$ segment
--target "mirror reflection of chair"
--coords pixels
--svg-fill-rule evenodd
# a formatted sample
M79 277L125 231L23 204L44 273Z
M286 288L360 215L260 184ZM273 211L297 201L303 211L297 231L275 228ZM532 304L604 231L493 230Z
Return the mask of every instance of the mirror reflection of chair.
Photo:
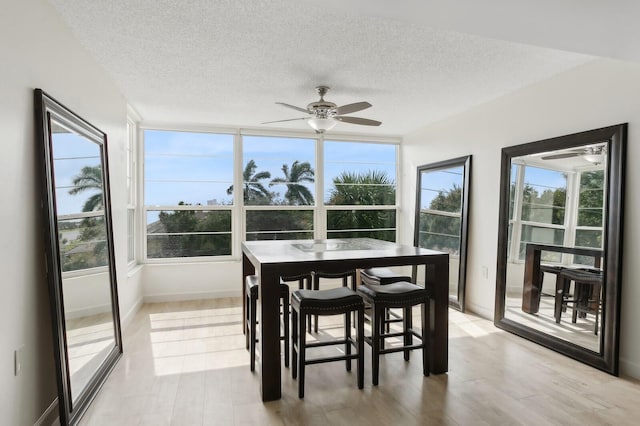
M598 335L599 319L601 304L601 298L603 283L603 274L602 270L583 268L574 269L565 267L559 275L559 283L556 287L555 317L556 323L560 323L562 314L569 306L573 309L572 316L572 323L576 323L578 317L585 318L587 314L594 314L594 334ZM571 282L574 282L573 294L569 292Z

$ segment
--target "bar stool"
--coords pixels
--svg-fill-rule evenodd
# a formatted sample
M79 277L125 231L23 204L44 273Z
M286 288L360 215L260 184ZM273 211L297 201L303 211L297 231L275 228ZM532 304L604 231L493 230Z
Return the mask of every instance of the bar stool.
M401 281L408 282L412 282L412 277L402 275L394 272L390 269L385 267L374 267L360 270L360 279L362 284L369 285L385 285ZM393 312L390 310L386 310L385 317L386 330L389 332L391 323L396 323L404 321L401 316Z
M560 323L561 320L562 308L572 304L573 309L572 318L572 323L576 323L578 314L582 317L586 317L586 314L594 314L594 334L598 334L600 308L603 280L603 274L602 270L594 269L579 269L565 268L560 275L564 281L562 287L557 289L557 294L555 315L556 323ZM572 280L574 283L574 292L573 296L567 291ZM560 301L560 308L557 306Z
M257 317L257 308L259 277L256 275L248 275L245 280L246 292L246 310L245 327L246 347L250 352L250 370L254 372L255 368L256 346L257 341L256 326L258 322ZM279 296L282 310L281 315L281 322L283 333L279 339L284 341L285 361L285 367L289 367L289 355L290 351L289 342L289 313L290 309L289 296L289 287L281 277L280 290ZM303 277L290 277L290 281L300 280L302 286L303 281Z
M343 287L349 287L350 284L351 290L356 290L356 270L348 270L348 271L333 273L317 271L311 273L313 283L312 290L319 290L320 279L341 280ZM315 315L314 318L315 323L314 328L314 332L318 333L318 315ZM309 323L309 330L311 330L311 315L308 319Z
M400 281L411 282L412 278L408 276L401 275L394 272L390 269L385 267L374 267L376 268L361 269L360 274L361 282L366 285L385 285Z
M362 298L354 291L346 286L323 290L297 290L292 293L291 301L292 315L292 379L298 378L298 392L299 398L304 398L305 374L305 365L339 361L346 361L346 370L351 372L351 359L357 359L357 381L359 390L363 388L364 382L364 306ZM315 315L327 316L344 314L344 338L307 343L306 336L307 330L306 326L308 317ZM344 344L344 355L331 356L308 359L306 353L306 349ZM351 336L351 313L357 313L356 341ZM352 345L356 347L357 353L352 355Z
M358 292L366 303L370 304L373 310L371 326L372 332L371 337L365 337L365 341L372 346L372 376L373 385L378 385L379 377L379 356L388 353L403 351L405 361L410 360L410 351L416 349L422 349L423 361L423 372L424 376L429 376L429 321L430 313L428 293L426 289L409 282L398 282L385 285L362 285L358 287ZM403 332L385 332L385 311L390 308L400 308L404 309L403 320ZM418 334L412 327L412 307L416 305L422 305L422 330ZM403 336L403 346L384 349L384 342L386 338ZM420 339L420 344L414 345L413 340L414 336Z

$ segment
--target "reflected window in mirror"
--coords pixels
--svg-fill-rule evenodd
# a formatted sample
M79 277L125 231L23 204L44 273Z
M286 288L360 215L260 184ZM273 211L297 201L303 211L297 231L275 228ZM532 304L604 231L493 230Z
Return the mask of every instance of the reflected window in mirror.
M122 347L113 244L106 137L104 133L47 95L40 88L34 91L37 139L43 151L42 191L48 281L51 309L58 388L58 402L61 424L77 424L122 353Z
M471 156L454 159L418 167L416 203L416 217L414 242L416 246L449 253L450 265L449 297L451 306L460 310L464 310L464 288L466 273L466 258L467 224L469 199Z
M626 124L505 148L502 153L501 195L495 325L612 373L617 373L619 301L624 162L623 154L626 142Z

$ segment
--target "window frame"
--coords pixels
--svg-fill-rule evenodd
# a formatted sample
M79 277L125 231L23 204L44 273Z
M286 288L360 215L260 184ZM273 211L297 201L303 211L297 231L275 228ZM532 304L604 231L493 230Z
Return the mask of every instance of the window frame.
M348 209L367 210L395 210L395 227L396 243L402 233L400 215L401 196L402 192L400 168L401 160L400 137L384 137L368 135L354 135L331 133L328 139L325 135L300 131L269 130L253 128L235 128L227 127L179 125L149 122L140 122L138 126L140 146L138 157L140 161L138 168L138 193L140 209L139 233L141 252L140 263L157 264L211 262L215 263L241 260L241 243L246 240L246 212L253 210L312 210L314 220L313 239L327 239L327 211ZM235 188L242 187L243 157L243 136L254 136L313 139L315 143L315 204L307 206L244 206L242 191L234 191L232 206L214 206L200 205L193 209L189 206L147 206L144 202L145 151L144 130L183 132L196 132L234 135L233 162L233 184ZM324 204L324 139L337 142L356 142L368 144L379 144L394 145L396 153L395 174L396 197L394 205L353 206ZM231 255L216 256L148 258L147 249L146 216L148 211L165 210L176 210L176 207L186 210L231 210Z
M234 129L225 129L203 126L196 126L188 127L145 123L139 125L142 151L141 155L142 161L141 173L143 177L140 181L139 190L142 195L141 199L142 211L142 224L141 228L144 264L196 263L216 261L225 262L239 259L236 228L238 206L237 201L237 191L235 191L232 205L191 205L187 206L173 205L147 205L144 198L145 170L146 164L144 160L146 149L144 134L146 130L157 131L194 133L205 133L233 135L233 164L232 177L235 187L237 187L237 158L238 154L237 147L238 132ZM148 257L147 212L152 211L231 211L231 226L230 230L231 240L231 251L230 255L186 257L170 257L152 258Z

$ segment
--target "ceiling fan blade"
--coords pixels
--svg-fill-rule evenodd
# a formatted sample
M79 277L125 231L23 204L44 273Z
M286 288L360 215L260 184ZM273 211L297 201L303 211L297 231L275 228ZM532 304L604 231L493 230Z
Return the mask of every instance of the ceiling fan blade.
M373 120L359 117L339 116L332 117L336 120L347 123L354 124L373 126L378 126L382 124L380 121Z
M300 112L309 113L309 112L307 109L299 107L285 103L281 102L277 102L275 103L292 109L296 110Z
M359 102L345 105L335 108L336 115L341 115L348 114L359 111L363 110L372 106L369 102Z
M304 117L302 118L298 118L281 120L271 121L260 123L262 124L266 124L282 122L294 121L301 120L308 120L308 117Z
M568 152L550 155L541 157L542 160L548 160L561 159L573 157L582 155L585 153L581 151L582 152Z

